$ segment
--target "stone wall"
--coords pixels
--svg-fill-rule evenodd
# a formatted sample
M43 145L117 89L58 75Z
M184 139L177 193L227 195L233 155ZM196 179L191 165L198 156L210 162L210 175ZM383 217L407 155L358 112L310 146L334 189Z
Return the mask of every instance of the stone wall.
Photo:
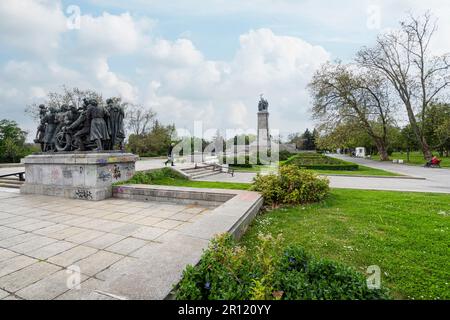
M135 174L135 163L138 157L132 154L113 152L96 153L90 152L84 152L80 153L66 153L36 154L29 156L24 159L25 169L25 175L26 183L21 187L21 192L27 194L36 194L57 196L75 199L96 200L102 200L112 196L112 184L130 179Z

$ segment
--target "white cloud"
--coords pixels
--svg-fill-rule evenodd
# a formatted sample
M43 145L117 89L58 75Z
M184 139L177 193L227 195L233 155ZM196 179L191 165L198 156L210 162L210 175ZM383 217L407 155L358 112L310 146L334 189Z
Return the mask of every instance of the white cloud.
M119 78L115 73L110 71L109 65L105 59L98 59L91 62L91 66L96 78L97 82L97 87L100 92L106 96L111 95L117 96L121 96L125 100L131 102L137 102L137 95L138 97L137 89L135 88L129 83Z
M329 59L330 55L321 46L314 46L298 38L276 35L269 29L257 29L240 36L240 47L231 61L215 61L207 60L199 54L195 56L195 62L179 59L177 64L171 64L173 53L182 54L174 43L166 41L165 52L154 66L150 65L152 81L149 89L151 93L146 100L155 102L155 107L164 121L176 120L178 124L192 124L194 120L203 120L208 126L218 128L251 128L256 126L256 114L259 93L264 92L271 102L273 115L283 110L298 115L300 110L307 111L308 96L305 92L305 87L316 68ZM273 128L279 128L283 125L289 124L282 129L303 127L309 119L302 112L302 117L286 119L278 117L278 123L273 123ZM190 45L185 47L186 56L198 51Z
M62 33L67 30L66 23L66 19L61 9L59 1L43 1L23 0L11 1L0 1L0 42L7 45L8 47L22 50L41 55L48 55L59 48L59 38Z
M141 45L141 43L146 41L145 32L151 29L152 21L148 19L135 20L129 13L125 13L118 15L113 15L105 12L101 15L95 17L89 14L81 16L80 25L80 29L75 31L76 41L76 47L80 53L89 56L95 54L103 56L107 56L115 54L130 54L135 52Z
M82 15L80 29L71 31L55 28L51 36L56 43L52 53L56 58L49 60L32 57L21 61L11 60L5 63L2 69L2 75L7 81L8 92L26 93L6 98L6 91L1 93L6 100L13 103L5 107L10 108L43 99L43 92L57 90L61 84L99 90L104 96L119 95L126 100L150 106L158 112L162 121L166 123L174 123L180 127L191 128L195 119L204 121L206 127L225 128L243 127L250 128L256 125L255 111L259 94L265 92L275 107L271 110L276 114L280 109L298 108L298 99L303 99L302 106L308 105L301 93L315 68L329 58L329 54L321 47L312 45L298 38L275 35L270 29L251 30L239 38L240 47L231 61L208 60L190 39L169 40L159 37L151 37L151 19L138 19L127 13L115 15L106 12L98 16ZM119 55L129 57L133 61L131 70L112 69L109 60ZM58 6L45 4L34 13L49 17L53 14L63 16L62 12L54 13ZM58 40L63 33L69 41L69 48L62 48Z
M201 0L161 2L137 0L116 2L116 6L125 6L125 12L115 14L105 11L98 15L82 12L80 30L68 30L62 4L56 0L17 0L13 1L0 1L0 44L7 58L0 62L0 118L11 116L22 122L25 104L41 101L44 92L57 90L61 84L99 90L104 96L121 95L124 99L154 108L164 123L174 123L181 128L191 128L195 120L203 120L206 127L229 128L239 127L250 128L256 126L256 113L259 94L263 92L270 103L271 127L283 131L300 131L311 125L308 111L310 103L306 86L315 70L332 56L330 52L297 36L287 36L271 27L258 27L272 24L264 22L267 17L278 17L275 22L284 23L283 19L305 20L324 28L336 29L335 34L326 34L324 38L356 45L360 40L348 35L366 31L367 5L377 4L381 7L382 28L394 27L410 8L423 12L430 6L441 20L433 46L435 52L450 51L450 45L447 39L450 29L450 22L445 15L450 9L450 2L431 0L424 4L418 0L402 0L394 2L347 0L343 2L279 0L231 1L213 0L206 7ZM198 37L196 29L180 35L178 39L171 39L155 28L157 12L172 14L179 20L183 15L192 16L206 14L213 17L240 13L245 17L251 14L259 15L261 23L256 23L257 28L235 35L237 49L225 60L212 60L193 41ZM299 30L288 30L288 34L297 34ZM95 4L101 4L103 0L90 0Z

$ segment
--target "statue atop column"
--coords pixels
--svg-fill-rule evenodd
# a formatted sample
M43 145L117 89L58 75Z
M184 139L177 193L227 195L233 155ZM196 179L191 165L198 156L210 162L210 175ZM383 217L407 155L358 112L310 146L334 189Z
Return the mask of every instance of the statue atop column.
M269 114L268 110L269 104L267 100L263 98L263 96L261 93L260 100L258 105L257 122L257 147L259 156L270 154L271 143L271 139L269 129Z
M259 113L260 112L268 112L268 110L269 104L267 100L263 98L263 94L260 95L260 100L258 106Z

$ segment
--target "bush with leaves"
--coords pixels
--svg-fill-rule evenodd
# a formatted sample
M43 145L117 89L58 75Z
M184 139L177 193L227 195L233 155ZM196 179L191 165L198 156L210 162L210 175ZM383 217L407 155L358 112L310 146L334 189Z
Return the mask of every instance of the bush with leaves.
M363 275L352 269L331 261L316 259L305 252L301 247L293 246L282 248L282 236L275 238L270 235L259 235L257 249L251 251L236 244L230 235L224 234L212 240L209 247L204 253L201 260L197 266L188 266L183 273L183 277L176 291L176 298L180 300L308 300L356 300L389 299L386 289L369 289Z
M4 119L0 121L0 162L11 163L18 163L24 157L38 150L31 145L25 143L27 135L27 132L22 130L15 121L14 121Z
M317 176L314 172L301 169L294 165L281 166L278 176L277 174L262 175L258 174L254 181L252 190L260 192L263 196L266 204L275 207L284 204L292 205L318 202L325 198L329 191L329 183L328 179Z
M116 183L116 185L133 184L152 184L156 181L168 178L180 179L187 179L179 173L174 170L170 168L161 168L163 169L158 169L147 171L136 172L136 174L130 179L126 181Z

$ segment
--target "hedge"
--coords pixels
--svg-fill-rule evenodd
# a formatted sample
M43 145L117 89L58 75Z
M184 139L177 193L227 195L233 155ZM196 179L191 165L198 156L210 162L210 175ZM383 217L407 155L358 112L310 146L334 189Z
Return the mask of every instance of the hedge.
M282 164L287 165L293 164L301 168L315 170L330 170L353 171L358 170L359 166L356 164L318 154L305 153L303 154L299 154L290 158Z
M297 165L301 168L313 170L329 170L348 171L354 171L358 170L359 166L357 164L353 164L349 163L348 164L344 163L343 164L339 164L335 165L334 164L326 165L327 164L321 165Z

